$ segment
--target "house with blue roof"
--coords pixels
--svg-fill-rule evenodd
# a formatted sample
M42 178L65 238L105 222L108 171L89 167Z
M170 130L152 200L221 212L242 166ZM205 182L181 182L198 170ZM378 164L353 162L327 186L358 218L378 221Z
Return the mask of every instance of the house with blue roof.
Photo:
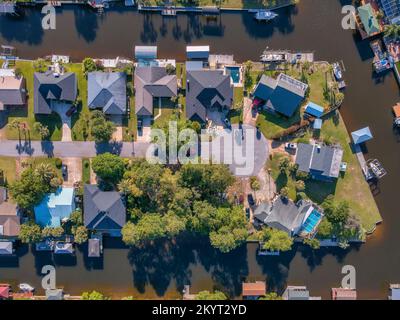
M304 111L306 114L316 118L320 118L323 114L324 112L324 108L310 101L306 106L305 111Z
M266 108L290 118L300 106L304 99L308 88L308 85L285 74L281 73L276 80L263 74L253 93L253 97L265 101Z
M103 113L109 115L121 115L125 114L127 102L126 79L126 74L123 72L90 72L88 75L88 106L92 109L102 109Z
M68 219L73 211L75 210L74 192L74 188L63 188L59 188L55 193L53 193L46 195L40 204L34 207L35 219L36 223L43 227L60 227L63 219Z

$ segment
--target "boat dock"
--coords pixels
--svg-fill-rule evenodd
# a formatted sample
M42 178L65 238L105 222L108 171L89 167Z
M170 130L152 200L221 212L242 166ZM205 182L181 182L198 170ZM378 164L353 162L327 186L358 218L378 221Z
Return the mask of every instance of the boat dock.
M314 62L314 53L312 52L291 52L287 50L271 50L265 49L260 58L260 61L264 63L277 63L288 62L294 64L299 62L303 63L306 62L310 62L310 63Z
M354 145L354 150L360 165L365 178L368 181L375 179L380 179L384 177L387 173L386 171L378 160L376 159L366 161L363 153L359 144L355 144L357 145Z
M379 74L380 73L393 68L394 64L393 59L387 52L383 51L381 42L379 39L370 43L370 46L374 54L373 66L375 71Z

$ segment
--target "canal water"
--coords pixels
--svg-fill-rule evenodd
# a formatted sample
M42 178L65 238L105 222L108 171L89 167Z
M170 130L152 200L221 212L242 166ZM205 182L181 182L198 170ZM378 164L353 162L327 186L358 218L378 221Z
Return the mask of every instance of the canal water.
M158 15L143 15L131 10L112 8L102 18L88 10L70 7L57 9L57 30L43 31L41 27L41 16L39 10L26 10L25 17L20 20L0 17L0 43L16 46L20 57L35 58L53 53L70 55L76 61L88 56L109 58L119 56L132 58L134 45L157 45L160 57L174 57L184 61L185 45L210 44L212 53L234 53L236 61L256 60L267 46L272 49L313 50L317 60L335 61L343 60L346 68L345 77L348 85L345 102L341 111L349 131L368 125L374 134L374 140L368 143L368 158L378 158L389 173L373 191L384 221L369 239L367 244L344 251L323 249L316 251L300 247L278 257L256 257L256 245L249 244L227 255L219 254L205 242L183 237L176 244L165 243L146 249L129 250L118 242L107 240L103 260L95 264L85 258L84 247L73 259L53 261L48 255L33 255L29 248L20 248L17 259L0 260L0 282L27 282L37 287L40 285L40 270L44 264L55 264L57 268L57 282L72 294L78 294L84 290L95 289L117 296L132 295L143 298L178 297L184 284L191 283L193 291L217 288L222 289L234 296L240 295L242 279L266 279L270 289L282 290L287 283L307 285L313 294L328 298L332 286L340 286L342 265L355 265L357 272L357 286L360 298L386 298L389 283L400 282L400 213L398 203L400 172L400 138L393 133L391 108L399 99L399 90L393 74L389 73L379 78L375 77L371 69L372 55L368 41L361 41L355 31L341 29L341 7L352 2L344 0L301 0L297 7L278 10L279 18L268 24L257 24L249 13L224 13L215 21L208 21L205 17L180 15L176 18L163 18Z

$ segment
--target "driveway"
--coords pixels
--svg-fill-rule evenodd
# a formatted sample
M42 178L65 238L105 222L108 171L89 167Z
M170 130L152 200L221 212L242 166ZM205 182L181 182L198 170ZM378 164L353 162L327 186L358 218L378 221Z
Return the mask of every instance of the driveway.
M142 129L137 131L137 142L141 142L148 143L151 141L151 118L149 117L143 117L142 120Z
M68 157L66 158L62 158L62 160L63 164L67 166L68 170L67 171L68 173L66 177L66 180L64 180L63 186L68 187L73 187L74 183L78 181L82 181L82 159L80 158L72 157Z
M70 104L59 102L52 104L52 110L57 113L60 117L62 122L62 137L61 141L68 142L72 141L71 130L71 117L66 116L66 113L71 106Z
M113 133L112 138L114 141L118 141L119 142L123 141L123 116L119 115L114 115L112 116L108 116L109 120L113 122L114 123L116 127L116 131Z
M243 123L246 124L250 125L255 127L256 125L258 114L257 112L253 112L252 107L252 100L246 97L244 98L243 117Z

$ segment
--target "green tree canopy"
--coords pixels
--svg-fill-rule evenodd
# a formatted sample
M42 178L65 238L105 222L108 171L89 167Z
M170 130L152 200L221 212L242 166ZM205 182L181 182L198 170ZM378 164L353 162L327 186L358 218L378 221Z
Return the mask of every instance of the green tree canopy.
M263 249L273 251L282 251L282 252L291 250L293 243L293 239L285 232L284 231L272 228L263 228L260 235L260 240L264 242L263 247Z
M19 238L22 243L32 243L40 241L42 238L42 234L40 226L32 222L27 222L29 223L22 224L20 229Z
M106 182L114 184L118 184L122 178L124 174L125 170L125 163L123 159L116 155L109 153L105 153L97 156L92 160L92 166L93 170L99 178Z
M93 291L89 292L83 292L82 295L82 299L85 300L107 300L108 298L106 297L101 293L97 291Z
M116 129L114 123L110 121L107 121L104 115L101 111L97 110L96 110L91 113L91 133L93 137L97 143L104 142L108 142L112 137L112 136Z
M225 294L223 292L219 291L211 292L206 290L204 291L200 291L195 297L196 300L227 300L227 298Z
M79 244L85 243L88 239L88 231L86 227L82 225L81 226L75 227L73 229L74 241Z

